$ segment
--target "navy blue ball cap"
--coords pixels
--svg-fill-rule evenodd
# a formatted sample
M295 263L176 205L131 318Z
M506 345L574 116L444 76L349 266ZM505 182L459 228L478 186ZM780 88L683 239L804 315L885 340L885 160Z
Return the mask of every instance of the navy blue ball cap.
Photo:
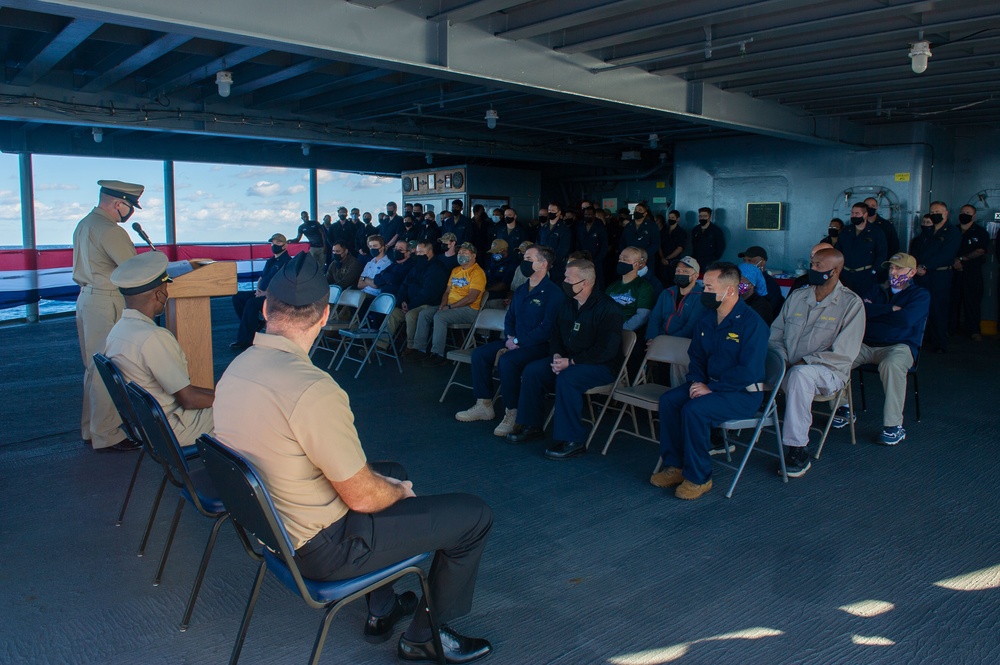
M307 252L301 252L286 263L284 267L275 274L268 286L268 294L289 305L299 307L312 304L327 297L329 293L329 287L326 280L323 268L313 256Z

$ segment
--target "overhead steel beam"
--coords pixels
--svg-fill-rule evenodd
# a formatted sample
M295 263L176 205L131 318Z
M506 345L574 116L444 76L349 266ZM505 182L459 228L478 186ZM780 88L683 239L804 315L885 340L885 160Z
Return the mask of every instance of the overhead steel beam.
M576 11L569 11L547 19L527 24L500 32L498 36L506 39L517 40L531 38L609 19L653 8L649 0L620 0Z
M97 92L103 90L173 50L186 42L192 40L191 36L181 34L170 33L163 35L117 65L93 79L81 88L81 92Z
M237 49L192 70L156 88L150 96L154 98L169 94L177 90L189 87L197 82L214 76L217 72L243 63L266 53L271 49L263 47L247 46Z
M358 85L385 77L393 72L384 69L374 68L354 74L304 86L288 86L281 90L269 91L264 95L253 100L253 107L266 108L280 106L287 106L289 102L316 97L352 85Z
M693 87L679 78L653 76L641 71L624 70L614 77L593 76L586 72L600 62L585 56L571 58L529 41L514 42L498 38L471 23L452 24L428 21L389 4L375 11L345 2L332 3L315 0L301 11L289 12L287 6L267 0L243 0L240 12L233 12L228 5L197 0L76 0L36 0L42 7L51 4L67 12L101 12L129 16L129 23L140 27L173 24L179 32L198 34L210 33L240 43L280 45L287 50L399 70L415 74L561 98L738 130L818 143L863 141L864 131L850 123L840 123L833 135L796 110L707 86ZM372 39L371 35L407 35L408 39ZM330 31L330 26L351 26L346 30Z
M101 21L78 18L70 21L31 61L24 65L20 72L11 81L11 85L22 86L28 86L37 81L47 73L73 50L91 35L102 25Z
M311 58L272 73L244 83L235 84L232 91L239 95L246 95L261 89L317 70L332 63L330 61L317 58Z
M518 5L524 4L526 0L474 0L427 17L431 21L439 21L464 22L509 9Z
M994 86L1000 86L994 77L987 76L978 78L976 87L970 87L969 83L950 84L946 81L941 81L941 85L923 86L919 92L907 87L885 88L854 93L844 91L838 94L815 94L803 99L799 99L793 102L785 101L808 110L815 111L842 102L854 100L865 100L875 103L877 98L881 97L884 103L899 103L907 101L917 101L929 98L943 98L951 96L980 95L994 91Z

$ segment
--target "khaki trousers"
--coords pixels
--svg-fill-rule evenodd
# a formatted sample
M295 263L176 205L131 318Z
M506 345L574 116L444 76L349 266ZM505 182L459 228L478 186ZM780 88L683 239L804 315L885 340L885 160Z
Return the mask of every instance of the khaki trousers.
M853 364L854 368L864 364L876 364L885 393L885 402L883 410L883 427L894 427L903 425L903 410L905 402L908 370L913 364L912 352L906 344L899 344L883 347L872 347L862 344L860 351Z
M96 370L93 355L105 349L107 336L114 325L121 317L125 302L120 292L83 287L77 301L76 320L82 360L85 368L81 422L81 437L92 442L94 449L109 447L122 440L121 420L101 377Z

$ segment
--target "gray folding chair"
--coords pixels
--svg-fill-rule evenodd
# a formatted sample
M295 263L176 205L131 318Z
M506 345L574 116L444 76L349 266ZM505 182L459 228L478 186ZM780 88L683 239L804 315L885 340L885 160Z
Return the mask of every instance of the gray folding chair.
M825 426L821 428L813 426L809 430L818 432L822 435L814 459L819 459L828 436L838 409L847 402L850 412L849 425L852 445L856 445L855 414L852 390L852 383L850 375L843 388L829 395L815 395L812 403L827 403L831 405L831 410L828 414L813 410L814 415L828 416Z
M691 340L684 338L662 335L654 338L640 366L635 382L632 386L620 386L611 393L610 400L622 403L622 407L602 452L606 454L615 435L620 431L645 440L659 443L653 422L652 414L658 412L660 396L671 387L647 382L647 366L649 362L674 363L688 364L687 350ZM650 436L640 434L635 411L636 407L648 412ZM621 420L627 411L630 415L633 426L632 430L620 428Z
M338 300L336 310L332 311L328 323L324 325L320 332L320 337L333 338L342 330L360 326L362 304L366 294L362 291L355 289L348 289L341 294ZM331 356L327 368L328 372L336 358L337 352L343 344L338 343L336 349L330 348ZM345 313L345 310L351 310L351 317L346 321L341 321L336 317L340 314ZM326 343L333 344L328 339Z
M339 371L344 360L361 363L354 377L356 380L373 353L381 367L382 363L381 357L385 356L395 360L400 373L403 372L396 347L394 338L388 331L389 317L395 306L395 295L383 293L376 297L367 310L363 318L367 324L370 315L375 314L383 316L378 328L363 326L351 329L343 329L339 331L343 350L340 361L335 369ZM356 343L361 345L364 350L364 358L359 360L350 356L351 350ZM380 349L377 344L381 341L385 341L388 350Z
M612 383L595 387L585 391L584 396L590 412L590 420L584 419L584 421L593 424L584 446L588 448L601 422L611 403L611 396L619 386L628 386L627 364L636 344L637 336L634 331L622 330L622 346L623 360L615 379ZM600 395L605 396L605 400L600 407L597 417L594 416L593 397ZM554 416L555 409L553 405L544 426L547 428Z
M476 341L476 332L498 332L503 334L507 309L490 309L482 308L479 312L475 321L461 348L448 351L445 358L454 363L454 368L438 402L443 402L447 393L452 385L472 389L471 385L461 383L455 380L460 365L471 365L471 354L478 345Z
M764 454L778 457L784 482L788 482L781 439L780 423L777 412L776 397L786 371L785 361L775 352L768 352L766 360L765 382L763 388L767 393L762 409L752 418L728 420L718 425L722 432L727 462L716 461L720 465L737 471L725 496L730 499L751 453L765 428L773 428L777 442L777 453L761 450L757 451ZM738 441L729 438L729 432L753 428L753 433L742 459L738 467L733 466L730 454L730 443L745 445Z
M328 302L331 308L329 321L333 319L337 310L337 306L342 293L342 288L338 285L331 285L329 288L329 295ZM311 348L309 354L311 358L317 349L321 349L332 352L333 348L329 344L327 335L325 334L326 326L324 326L324 330L318 335Z

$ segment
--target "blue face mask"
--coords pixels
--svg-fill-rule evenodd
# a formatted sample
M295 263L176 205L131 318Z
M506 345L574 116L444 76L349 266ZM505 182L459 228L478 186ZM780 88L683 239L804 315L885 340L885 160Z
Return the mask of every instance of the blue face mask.
M498 262L502 261L503 257L504 258L502 254L498 253L493 253L492 256L493 261Z

